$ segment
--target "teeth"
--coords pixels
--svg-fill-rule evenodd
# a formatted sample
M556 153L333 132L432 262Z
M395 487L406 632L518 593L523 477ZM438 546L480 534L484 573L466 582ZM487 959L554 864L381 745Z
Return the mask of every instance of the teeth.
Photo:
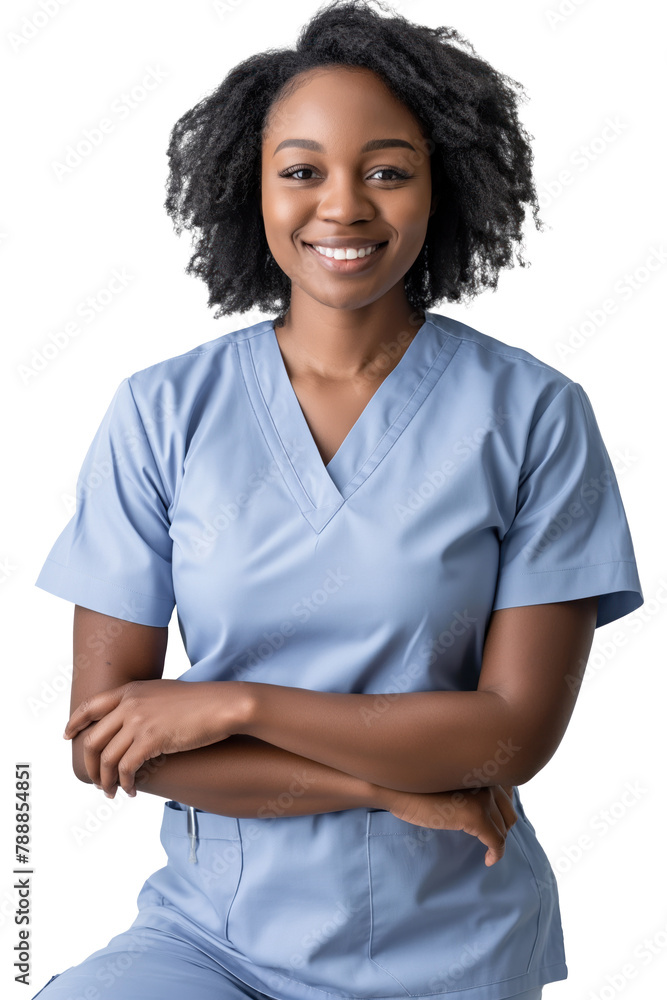
M362 258L376 251L379 243L371 246L357 250L352 248L336 248L336 249L313 245L314 249L324 256L340 260L345 259L353 259Z

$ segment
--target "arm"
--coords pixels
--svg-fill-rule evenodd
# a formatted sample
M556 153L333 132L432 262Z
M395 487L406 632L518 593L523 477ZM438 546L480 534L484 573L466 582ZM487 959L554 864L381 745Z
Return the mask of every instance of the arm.
M313 814L365 807L388 808L384 797L400 794L247 736L235 735L220 743L183 752L163 755L145 763L136 773L136 788L141 791L173 799L219 815L267 818L278 816Z
M137 773L137 789L180 801L222 815L249 816L275 815L277 809L283 815L326 812L377 804L383 791L370 783L242 734L210 746L160 757L148 762ZM70 710L95 694L134 680L159 679L163 674L169 629L131 623L75 605L73 631L74 661ZM97 724L92 723L72 740L73 771L80 780L91 783L84 761L83 739Z
M147 792L172 798L212 813L237 817L256 817L261 819L329 812L372 806L390 811L398 818L414 825L434 829L463 830L487 846L485 865L493 865L504 855L507 832L518 818L512 800L512 787L496 786L432 794L410 793L373 785L246 736L234 735L222 743L173 754L165 754L144 764L136 773L136 787Z
M73 668L70 703L70 714L82 701L110 688L136 680L160 679L163 672L168 639L168 628L145 626L102 614L75 604L73 622ZM91 724L72 739L72 764L75 775L82 781L91 783L84 762L84 741L86 732L90 732L96 723Z
M511 788L494 785L487 788L422 795L381 787L246 735L232 735L221 742L173 753L162 753L145 761L135 774L135 788L222 815L265 818L330 812L369 806L388 810L408 823L438 829L465 830L488 847L484 863L492 865L503 856L508 828L516 821ZM71 704L136 680L159 681L162 675L168 635L167 628L148 627L107 616L76 605L74 623L74 666ZM92 721L72 740L74 771L81 780L90 781L85 761L91 759L85 748L86 734L93 732L97 723ZM220 692L239 690L234 684L218 684ZM111 798L116 794L115 782L105 787ZM99 758L92 757L93 766L99 768Z
M413 792L432 792L497 784L512 786L527 782L548 762L562 740L574 706L594 636L598 597L497 610L492 614L485 643L478 690L421 692L392 695L389 705L387 696L326 692L249 682L250 711L237 730L381 786Z

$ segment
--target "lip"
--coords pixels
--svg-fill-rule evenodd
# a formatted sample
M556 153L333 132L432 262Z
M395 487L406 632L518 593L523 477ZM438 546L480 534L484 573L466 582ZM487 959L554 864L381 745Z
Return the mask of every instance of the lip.
M333 249L344 248L351 248L358 249L364 247L387 242L376 238L366 237L325 237L321 239L316 239L311 241L307 241L309 245L318 245Z
M301 241L308 252L317 258L322 265L329 270L341 273L355 273L359 271L364 270L372 266L377 258L382 255L389 242L386 242L371 254L362 258L346 260L327 257L321 254L310 244ZM317 244L325 247L326 244L323 242ZM344 245L354 248L349 243ZM361 243L358 245L362 246L365 244ZM369 245L367 240L365 245Z

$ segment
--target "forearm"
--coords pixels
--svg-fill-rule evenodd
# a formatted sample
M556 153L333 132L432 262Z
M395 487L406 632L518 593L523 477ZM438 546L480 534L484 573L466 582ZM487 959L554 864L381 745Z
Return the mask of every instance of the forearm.
M280 816L322 813L362 807L376 806L383 807L390 790L378 788L366 781L246 735L235 735L219 743L189 751L163 755L144 764L136 773L136 789L171 799L214 813L227 816L268 818Z
M385 695L324 692L268 684L246 683L251 706L238 730L376 785L411 792L439 792L494 784L515 785L525 780L526 762L522 756L523 732L505 700L492 691L450 691L418 692L392 695L390 703Z

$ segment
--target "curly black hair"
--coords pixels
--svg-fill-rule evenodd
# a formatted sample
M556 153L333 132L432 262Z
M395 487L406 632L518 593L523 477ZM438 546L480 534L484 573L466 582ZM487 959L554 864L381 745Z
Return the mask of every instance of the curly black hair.
M531 138L518 119L517 105L525 99L522 85L479 59L471 43L452 28L415 25L377 0L334 0L321 8L301 30L295 49L271 49L245 59L229 72L220 85L180 118L172 130L167 153L170 165L165 206L177 232L196 227L195 251L184 271L202 277L209 289L208 306L219 305L214 317L255 308L268 312L280 309L276 324L282 326L291 296L291 280L278 266L269 249L261 215L261 150L268 114L295 88L289 81L306 70L327 65L366 67L376 73L419 122L430 157L433 193L439 196L421 251L405 276L405 294L412 309L429 310L438 300L467 300L487 287L496 289L500 268L513 266L514 244L518 244L517 259L522 268L524 203L532 205L535 226L542 229L532 171ZM394 16L383 17L370 7L371 1Z

